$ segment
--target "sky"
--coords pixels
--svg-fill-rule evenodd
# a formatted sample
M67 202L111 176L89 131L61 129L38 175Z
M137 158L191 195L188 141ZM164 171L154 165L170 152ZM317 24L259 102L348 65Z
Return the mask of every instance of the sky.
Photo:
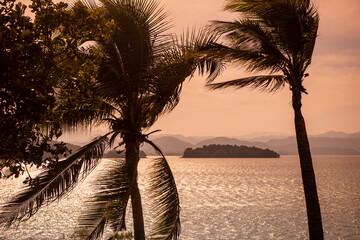
M360 0L313 0L320 14L320 22L319 33L311 65L308 71L310 75L303 83L309 94L303 96L303 112L309 134L313 135L331 131L355 132L360 131L360 96L360 16ZM161 129L163 134L181 134L185 136L241 136L253 133L282 133L294 136L293 111L291 105L291 94L288 87L276 93L269 93L246 89L236 90L232 89L209 91L204 87L205 78L197 75L184 84L180 102L174 111L161 117L149 131ZM172 31L179 34L189 28L203 26L212 20L232 20L235 16L221 10L225 1L215 0L161 0L165 7L169 12L175 26ZM250 76L243 69L229 66L216 81L229 80L236 78Z
M320 21L319 34L311 65L308 71L310 75L303 83L309 94L303 96L303 112L309 134L319 134L329 131L355 132L360 130L360 14L360 0L315 0L314 3L318 8L320 15ZM276 93L269 93L246 89L236 90L231 89L211 91L204 88L204 77L196 76L184 85L180 103L173 112L164 116L154 125L152 129L161 129L163 133L179 133L186 136L204 136L208 135L217 136L240 136L258 132L294 134L293 111L291 105L291 96L288 86ZM176 25L174 29L178 34L188 27L205 25L211 20L230 20L236 16L222 11L224 1L214 0L162 0L170 13ZM249 75L240 68L229 67L216 81L228 80Z

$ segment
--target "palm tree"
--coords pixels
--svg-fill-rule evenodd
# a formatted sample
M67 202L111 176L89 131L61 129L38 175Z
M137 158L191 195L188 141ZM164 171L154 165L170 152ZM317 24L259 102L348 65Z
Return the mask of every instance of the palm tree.
M106 226L110 225L116 233L123 229L124 225L125 212L129 199L131 199L135 239L145 239L142 205L137 179L137 168L139 161L139 147L144 141L153 146L161 156L154 164L153 177L151 181L152 195L157 204L155 210L157 217L150 236L154 239L177 239L180 232L180 214L179 199L174 179L168 164L160 149L148 139L148 134L144 134L160 116L171 111L177 105L184 80L198 69L202 72L209 70L215 78L216 61L208 61L194 54L201 48L216 40L214 35L204 31L189 33L180 39L165 33L170 27L167 15L156 1L149 0L102 0L105 17L114 23L114 32L108 41L99 40L97 44L104 55L96 77L89 80L94 88L96 101L92 104L80 103L65 111L62 117L64 123L68 128L98 124L108 124L110 132L95 139L68 158L59 162L35 178L25 190L16 196L4 207L0 217L0 224L9 226L15 222L31 217L42 206L59 199L70 191L98 165L105 148L125 145L125 161L116 161L102 179L100 192L94 197L91 205L82 219L79 235L88 239L97 239L101 236ZM97 7L94 1L87 1L89 7Z
M213 27L225 37L226 44L218 44L204 50L209 56L226 61L245 66L248 72L252 73L265 71L269 74L252 76L219 83L213 83L208 85L210 89L220 89L230 87L241 88L245 87L258 88L262 90L276 91L288 84L292 93L292 104L295 115L295 122L296 136L306 203L310 239L323 239L323 232L320 208L317 191L315 177L305 124L301 111L302 104L301 99L303 93L307 94L306 90L303 85L303 81L308 75L306 71L310 64L315 44L319 22L319 17L317 11L309 0L227 0L225 9L240 15L239 20L229 21L213 21Z

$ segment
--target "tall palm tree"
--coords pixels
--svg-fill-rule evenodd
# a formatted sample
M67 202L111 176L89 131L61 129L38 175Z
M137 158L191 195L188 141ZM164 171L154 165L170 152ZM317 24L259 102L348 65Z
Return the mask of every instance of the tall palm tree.
M108 124L110 132L95 139L71 156L42 173L26 188L2 209L0 216L0 224L8 226L15 222L31 217L42 206L59 199L73 189L79 181L87 176L98 164L106 147L113 147L116 141L118 146L125 145L125 162L118 161L113 164L101 182L101 191L94 197L91 205L82 219L82 228L78 234L89 239L100 238L106 226L110 225L116 233L123 229L126 209L129 199L131 199L135 239L145 239L141 199L137 179L137 168L139 161L139 147L144 141L153 146L161 156L154 164L153 177L151 181L152 195L157 203L155 210L157 217L150 236L154 239L177 239L180 231L180 214L179 199L174 179L168 164L160 149L147 138L148 134L144 134L162 114L169 112L177 105L184 80L198 69L202 72L209 70L214 78L217 61L207 61L194 53L201 48L216 40L216 36L203 31L190 33L179 39L166 33L170 26L165 13L158 3L151 0L102 0L105 16L114 23L115 29L109 41L98 40L97 44L104 55L95 78L89 80L94 87L96 102L92 104L77 104L64 112L62 119L67 127L85 126L96 123ZM94 1L87 1L89 7L97 7Z
M306 202L309 232L311 239L323 239L323 232L321 215L311 154L304 119L301 112L302 102L302 93L308 94L302 83L308 75L306 71L310 64L315 44L319 22L319 17L317 11L309 0L228 0L224 9L239 14L239 19L232 21L215 21L212 26L224 37L225 44L212 46L207 52L213 57L243 66L251 73L264 71L269 74L257 75L208 85L210 89L220 89L230 87L241 88L245 87L258 88L262 90L276 91L288 84L292 93L292 104L295 115L295 126L297 143Z

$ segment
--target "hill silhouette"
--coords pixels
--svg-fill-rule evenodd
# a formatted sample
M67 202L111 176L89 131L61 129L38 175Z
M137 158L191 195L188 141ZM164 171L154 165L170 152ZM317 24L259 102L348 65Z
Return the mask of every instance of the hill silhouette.
M125 157L125 151L124 151L119 154L118 151L114 150L109 150L111 151L108 151L103 154L103 158L121 158ZM71 150L71 154L75 153L75 152L81 148L81 146L69 143L66 143L66 147L70 150ZM140 157L142 158L146 158L146 155L144 151L140 150ZM49 154L45 154L44 157L50 156ZM57 142L55 141L53 141L53 144Z
M182 155L184 149L194 146L191 143L180 140L179 139L175 137L166 136L164 137L160 137L156 139L152 140L157 146L159 146L165 155ZM141 148L146 154L147 155L157 155L155 151L153 149L149 144L145 143Z
M312 153L316 155L360 155L360 138L338 138L320 137L316 137L312 136L314 137L309 137L309 140ZM289 137L284 139L276 139L265 142L268 146L281 154L297 154L297 148L296 141L295 137Z
M104 153L103 157L106 158L124 158L125 156L125 151L123 151L119 153L117 153L119 152L115 150L111 150L109 151L105 153ZM146 158L146 155L144 151L140 150L140 158Z
M182 139L191 139L193 143L197 139L201 139L201 137L185 137L181 135L175 135L171 136L167 135L151 140L160 147L166 155L182 155L186 148L198 148L205 145L216 144L227 145L225 144L234 145L239 145L254 146L260 148L267 148L272 149L282 155L297 155L297 146L295 136L282 138L279 136L274 136L273 140L270 135L257 137L257 141L245 140L236 138L222 137L212 137L198 142L194 144L177 138L176 136L181 136ZM335 131L318 135L314 135L309 138L312 153L315 155L360 155L360 137L356 137L360 134L360 132L352 133L333 132ZM147 155L154 155L155 153L146 143L142 148ZM329 137L331 136L338 136L336 137ZM264 141L260 141L261 138Z
M242 145L259 147L260 148L267 148L268 146L268 145L262 142L252 142L248 141L240 140L236 138L220 137L215 137L217 138L213 138L202 141L194 145L194 147L201 147L205 145L216 144L226 145L227 144L232 145L236 145L240 146Z
M213 144L209 145L206 145L200 148L193 149L189 148L185 149L183 156L183 158L279 158L280 156L279 154L271 150L267 149L263 149L255 147L250 147L242 145L241 146L233 145L228 145Z
M179 134L174 135L165 135L152 139L153 142L158 145L165 155L174 155L181 156L186 148L196 148L211 144L220 144L224 145L228 144L233 145L240 145L253 146L261 148L267 148L272 149L282 155L297 155L297 150L296 141L294 136L290 137L281 137L281 135L271 135L257 136L253 139L247 140L237 138L223 137L210 137L203 139L207 137L191 136L185 137ZM309 136L309 138L312 154L317 155L360 155L360 132L348 133L332 131L321 134ZM147 144L144 144L141 149L145 152L146 155L156 155L153 149ZM80 146L70 144L69 147L75 152Z

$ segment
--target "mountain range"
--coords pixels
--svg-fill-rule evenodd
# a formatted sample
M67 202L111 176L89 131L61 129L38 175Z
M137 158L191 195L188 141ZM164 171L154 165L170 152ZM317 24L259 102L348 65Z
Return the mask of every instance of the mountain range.
M205 145L213 144L232 145L238 145L253 146L264 149L268 148L277 152L281 155L297 155L296 137L280 133L255 133L244 136L234 137L195 136L185 136L178 134L157 135L157 136L150 135L152 141L159 146L165 155L177 155L182 156L186 148L199 148ZM309 136L309 140L312 154L317 155L360 155L360 132L348 133L334 131L330 131L322 134ZM156 155L156 154L151 146L145 143L141 148L146 155ZM80 146L85 145L69 139L62 140L76 145L70 145L74 152Z
M103 155L104 158L112 158L121 157L125 157L125 151L119 151L121 152L114 150L107 150ZM66 143L66 147L70 150L71 150L71 154L75 153L75 152L81 148L81 146L69 143ZM142 158L146 158L146 156L145 152L141 150L140 153L140 157ZM45 157L50 156L49 154L45 154ZM53 142L56 143L56 141Z
M277 152L282 155L297 155L297 150L296 139L294 136L278 135L274 135L256 136L248 140L244 140L243 137L239 138L219 137L185 137L181 135L166 135L152 139L152 141L158 145L165 155L182 155L186 148L197 148L211 144L221 144L254 146L263 149L268 148ZM347 133L331 131L323 134L309 136L309 140L312 154L317 155L360 155L360 132L348 134ZM155 155L155 153L148 144L144 144L141 149L148 155Z

